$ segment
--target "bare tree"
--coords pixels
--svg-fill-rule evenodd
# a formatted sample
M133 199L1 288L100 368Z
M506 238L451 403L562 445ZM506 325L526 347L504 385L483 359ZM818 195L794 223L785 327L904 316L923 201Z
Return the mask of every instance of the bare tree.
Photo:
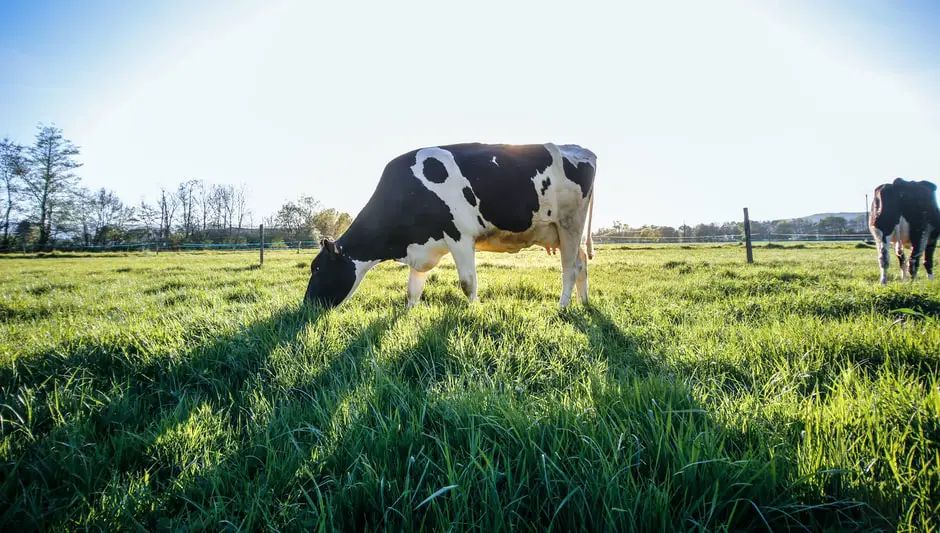
M246 217L250 216L250 210L247 206L247 189L244 183L241 183L234 191L234 209L237 220L238 230L242 229Z
M143 225L149 237L153 238L157 237L162 227L161 211L143 200L142 199L137 209L137 218Z
M235 189L232 185L228 184L219 186L220 196L219 196L222 213L222 218L223 226L227 228L230 233L234 225L233 221L235 209Z
M274 218L274 225L283 228L290 234L295 235L299 233L305 222L302 210L299 205L291 201L287 201L278 211Z
M92 222L93 237L96 244L104 244L109 238L109 234L119 234L123 232L125 222L128 217L128 211L115 192L102 188L96 192L92 193L84 208L88 213Z
M28 150L29 171L24 174L25 189L34 201L35 214L39 223L39 245L46 245L52 234L55 209L65 206L67 196L77 180L73 170L81 165L72 158L80 154L79 148L63 137L61 129L54 126L40 126L33 145Z
M201 227L202 231L206 231L208 227L207 224L208 219L211 208L212 199L212 192L211 188L201 180L197 182L197 193L201 217Z
M194 234L196 229L196 218L195 214L196 204L196 190L199 182L195 180L190 180L180 184L176 193L178 203L182 211L181 213L182 221L181 221L184 237L188 237Z
M161 233L160 237L164 240L168 240L171 234L176 211L179 205L177 197L173 193L168 194L165 188L161 188L161 196L159 202L161 229Z
M3 227L3 246L8 248L10 233L10 217L14 207L14 201L19 191L20 181L27 169L27 163L24 153L24 148L4 137L0 142L0 184L3 188L3 192L6 198L6 204L2 221Z
M86 187L78 187L74 193L73 201L82 206L74 215L74 221L79 226L82 243L86 246L90 245L94 235L92 211L88 206L93 202L93 194Z

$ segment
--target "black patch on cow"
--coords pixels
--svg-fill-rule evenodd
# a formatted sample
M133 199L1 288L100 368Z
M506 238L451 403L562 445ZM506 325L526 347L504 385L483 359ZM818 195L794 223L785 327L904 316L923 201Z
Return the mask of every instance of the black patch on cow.
M429 181L440 184L446 181L448 174L446 169L442 162L435 158L428 157L423 161L423 174Z
M539 198L532 180L537 174L545 171L552 163L552 156L544 145L501 145L474 143L440 146L452 154L462 174L467 178L479 202L480 214L499 229L512 232L523 232L531 227L533 216L539 208ZM499 162L498 167L491 163L495 156Z
M456 240L461 236L454 222L454 217L447 205L434 193L427 189L411 170L416 161L417 149L395 158L388 163L371 198L347 230L336 242L348 257L362 261L399 259L406 256L408 244L424 244L430 239L441 240L445 234ZM426 159L424 173L427 178L428 161L432 159Z
M547 210L547 216L550 217L551 215L551 210L549 210L551 209Z
M587 162L580 162L576 168L567 158L564 158L564 171L567 178L580 186L582 193L582 197L586 197L590 193L593 183L595 174L595 170L593 166Z
M478 215L477 219L481 227L486 227L484 220Z
M476 206L476 198L471 188L469 187L464 187L462 191L468 203L472 206Z
M550 177L546 177L546 178L542 180L540 194L544 195L547 189L550 185L551 181Z

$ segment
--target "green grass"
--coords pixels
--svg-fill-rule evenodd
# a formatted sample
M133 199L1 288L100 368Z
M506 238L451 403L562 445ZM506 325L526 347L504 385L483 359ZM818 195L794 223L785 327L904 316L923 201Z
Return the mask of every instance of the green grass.
M422 306L404 313L407 270L389 262L372 271L352 300L326 313L300 306L312 255L270 251L260 269L252 252L0 259L0 529L391 530L437 529L476 530L938 530L940 521L940 282L905 284L878 286L875 251L849 245L758 248L749 267L741 247L601 247L590 267L591 306L559 310L560 259L535 248L516 255L478 254L480 303L467 305L449 259L430 277Z

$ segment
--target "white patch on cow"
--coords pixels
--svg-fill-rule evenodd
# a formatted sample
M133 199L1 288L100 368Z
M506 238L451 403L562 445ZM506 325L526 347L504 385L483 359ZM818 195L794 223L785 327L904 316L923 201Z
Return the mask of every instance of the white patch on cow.
M356 280L350 290L340 303L342 303L349 299L352 294L354 293L369 271L370 270L381 262L377 260L369 261L364 261L352 260L355 267Z
M496 156L493 156L491 161L495 166L499 166L498 162L497 161Z
M420 272L426 272L434 268L439 262L441 258L449 252L448 244L443 239L429 239L424 243L413 243L408 245L406 249L406 256L401 258L397 258L396 261L406 265Z

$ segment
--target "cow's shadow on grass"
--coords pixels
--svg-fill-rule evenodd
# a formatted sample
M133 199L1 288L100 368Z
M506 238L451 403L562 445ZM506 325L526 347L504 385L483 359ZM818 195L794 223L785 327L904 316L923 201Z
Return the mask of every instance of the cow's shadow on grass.
M206 428L189 422L207 419L225 433L233 432L239 440L221 466L236 460L258 461L257 438L246 438L244 417L256 416L260 397L277 388L271 357L275 350L297 344L299 334L322 317L321 310L302 307L279 311L232 334L214 337L175 356L154 356L143 346L120 344L84 344L66 353L52 352L31 357L0 369L0 395L3 399L2 426L6 457L0 468L0 530L15 526L40 529L65 525L92 512L99 525L155 528L184 508L192 506L189 494L195 486L204 491L212 476L188 476L192 466L177 459L188 454L199 456L198 450L172 450L186 447L187 439L198 448ZM333 379L360 364L364 346L393 323L394 316L363 325L331 361L305 394L343 394L343 384ZM213 529L226 517L204 511L197 518L215 518L204 525ZM246 471L258 470L255 466L244 465Z
M628 529L796 527L870 522L870 516L820 500L798 483L788 457L769 457L759 435L725 427L695 401L689 389L601 309L588 306L559 313L556 326L583 332L589 353L578 355L551 346L551 332L533 333L494 314L475 313L464 305L437 306L412 337L389 334L403 314L401 306L357 326L339 345L311 354L303 346L325 318L321 312L305 308L282 310L235 333L216 337L175 357L154 357L144 348L102 344L83 347L67 354L50 353L0 372L4 400L20 414L32 406L30 417L3 426L8 458L0 467L0 527L50 528L92 515L95 525L110 528L258 529L264 527L312 529L319 524L350 531L386 527L396 530L448 526L603 529L617 523ZM607 372L591 374L595 364L606 364Z

